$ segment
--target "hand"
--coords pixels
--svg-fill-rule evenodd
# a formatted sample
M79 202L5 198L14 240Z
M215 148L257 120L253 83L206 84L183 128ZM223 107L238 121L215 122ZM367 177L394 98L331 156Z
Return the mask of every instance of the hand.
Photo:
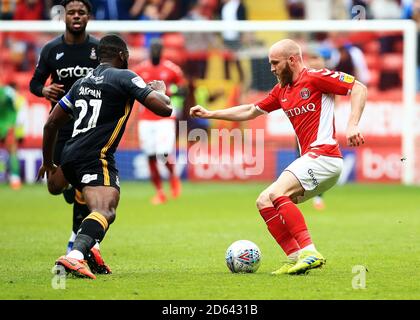
M154 80L148 83L148 84L152 89L162 93L163 94L167 93L166 92L166 86L164 82L165 81L159 80Z
M43 163L40 168L37 175L37 181L41 180L45 175L46 172L47 178L51 175L52 175L56 172L57 168L57 166L53 164L49 165L47 165Z
M49 100L55 103L57 103L59 98L61 98L65 93L66 92L62 89L64 86L64 85L53 83L53 84L43 87L42 92L43 96Z
M355 125L349 125L347 129L346 135L347 141L347 145L350 146L359 146L363 144L364 144L364 138L362 134L360 133L359 128Z
M190 116L194 118L194 117L201 118L208 118L211 116L211 112L206 109L198 104L190 109Z

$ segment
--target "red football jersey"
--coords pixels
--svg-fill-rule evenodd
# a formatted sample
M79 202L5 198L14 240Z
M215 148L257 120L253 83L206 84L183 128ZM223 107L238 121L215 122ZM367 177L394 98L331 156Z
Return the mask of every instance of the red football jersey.
M168 60L164 60L162 59L158 65L153 65L150 60L146 60L141 63L137 66L132 69L135 72L142 77L145 82L147 83L153 80L162 80L165 82L167 90L166 94L170 97L171 93L169 90L171 85L174 84L179 86L184 84L185 81L183 73L180 67ZM139 114L139 120L159 120L163 117L158 116L148 109L143 106L142 105Z
M347 95L351 92L355 80L353 76L341 72L331 71L327 69L323 69L317 70L304 68L299 75L298 79L291 85L288 85L283 88L279 84L274 87L266 98L255 104L258 109L266 113L279 109L282 109L288 117L296 133L301 153L303 155L310 151L316 154L337 157L342 157L335 135L334 114L334 95Z

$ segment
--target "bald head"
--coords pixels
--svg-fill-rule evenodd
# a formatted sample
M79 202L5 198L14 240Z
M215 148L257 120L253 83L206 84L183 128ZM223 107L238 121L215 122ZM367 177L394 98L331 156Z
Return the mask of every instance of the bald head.
M271 67L271 72L276 76L283 87L291 83L296 80L301 71L304 67L303 63L302 52L300 47L297 43L292 40L288 39L283 40L279 41L272 45L269 51L269 60Z
M287 58L291 56L297 56L302 57L302 52L300 46L294 41L289 39L285 39L280 41L279 41L272 45L269 51L269 55L275 57L285 57Z

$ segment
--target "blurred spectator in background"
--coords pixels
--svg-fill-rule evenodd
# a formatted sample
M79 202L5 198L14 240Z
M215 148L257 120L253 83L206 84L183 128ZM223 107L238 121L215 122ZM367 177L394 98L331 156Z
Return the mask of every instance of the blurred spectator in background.
M401 0L401 18L404 19L412 19L413 17L413 11L415 4L415 0Z
M309 68L318 69L328 68L327 61L331 59L332 50L329 47L314 43L312 43L308 45L306 52L306 59L307 65Z
M349 9L348 11L349 2L352 0L332 0L332 9L331 13L332 15L332 19L341 20L346 20L350 18Z
M142 7L140 15L138 20L147 20L145 21L154 20L164 20L168 18L174 10L175 2L174 0L146 0ZM149 48L153 39L162 37L162 34L158 32L148 32L144 34L144 47ZM141 3L138 1L136 9L130 12L131 15L136 15L137 11L140 7Z
M152 1L146 3L139 18L139 20L149 21L150 20L159 20L159 8L157 4ZM144 42L143 46L148 49L150 46L153 40L157 38L160 38L162 34L158 32L145 32L144 35Z
M142 2L145 0L92 0L93 14L96 20L130 20L134 18L130 15L130 11L138 2Z
M11 20L13 19L16 8L18 1L19 0L0 0L0 20Z
M134 17L138 17L142 15L147 15L151 14L150 11L150 7L154 7L152 13L154 20L166 20L171 18L175 11L176 7L176 0L136 0L133 5L129 11L130 16ZM179 2L184 2L183 0Z
M370 76L366 61L364 54L360 48L356 46L349 42L338 40L338 49L332 51L331 62L331 68L345 73L354 75L358 80L364 84L367 84ZM334 36L341 36L338 34Z
M332 19L332 0L306 0L304 1L305 7L305 19L308 20L328 20Z
M286 6L288 11L289 17L290 19L295 20L304 19L305 15L305 9L304 0L287 0Z
M231 80L230 69L230 64L234 63L237 68L239 76L239 81L243 83L244 75L243 70L240 61L237 57L236 53L241 47L241 33L237 31L233 30L225 30L222 34L224 45L228 52L228 53L224 60L224 65L225 79ZM222 21L228 22L232 22L240 20L246 20L247 18L246 8L241 0L225 0L221 10L221 17Z
M373 18L376 19L397 19L401 18L401 9L398 1L396 0L371 0L370 2L370 6L369 6L372 13Z
M188 78L193 79L197 78L204 79L206 75L207 67L208 52L215 39L214 33L207 33L187 32L184 33L185 43L185 48L188 53L184 70L185 73ZM205 21L209 19L205 16L206 8L206 0L198 0L192 4L188 14L181 20Z
M14 16L14 20L40 20L44 19L44 6L43 1L39 0L22 0L24 1L19 1L19 3L17 4Z
M220 2L224 0L206 0L204 1L203 2L203 6L202 13L207 19L211 20L219 18L219 17L216 16L221 13L219 12L218 11L218 10L220 6Z

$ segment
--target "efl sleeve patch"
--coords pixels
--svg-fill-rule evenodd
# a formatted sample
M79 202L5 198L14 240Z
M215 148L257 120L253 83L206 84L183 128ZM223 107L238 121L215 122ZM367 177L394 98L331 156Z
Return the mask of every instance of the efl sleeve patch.
M353 83L355 79L354 76L349 75L345 73L341 73L339 79L339 81L347 83Z
M141 88L145 88L146 86L146 84L142 78L138 76L138 77L131 79L131 80L137 87Z

